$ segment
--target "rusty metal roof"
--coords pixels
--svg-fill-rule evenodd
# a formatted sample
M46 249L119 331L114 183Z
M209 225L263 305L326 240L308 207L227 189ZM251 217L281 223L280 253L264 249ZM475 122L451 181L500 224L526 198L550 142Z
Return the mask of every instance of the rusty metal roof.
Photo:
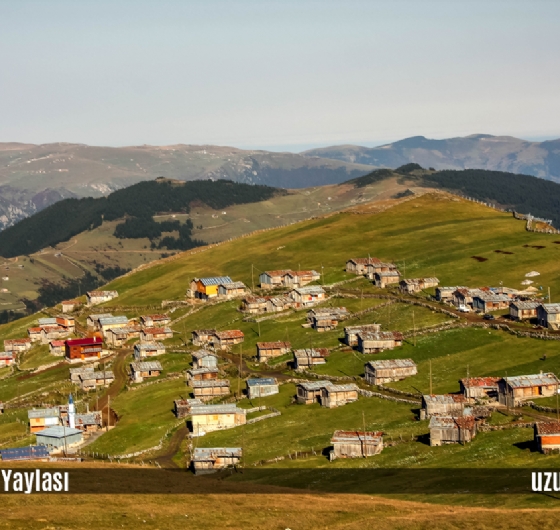
M199 360L206 357L213 357L217 359L218 357L215 353L207 351L208 350L200 350L192 352L192 355L193 359Z
M549 422L537 422L536 425L537 434L540 435L546 434L550 435L553 434L560 435L560 422L553 421Z
M217 338L221 340L225 339L229 339L244 338L244 334L242 331L238 330L225 330L227 331L215 332L214 334Z
M526 375L503 378L511 388L527 388L537 386L552 385L556 385L560 382L554 373L544 373L542 374Z
M386 359L388 360L370 361L367 364L375 369L383 369L406 368L416 368L415 362L411 359Z
M423 395L424 401L428 404L442 404L446 405L450 404L463 403L465 402L465 397L461 394L451 394L437 395L431 394L433 395Z
M331 439L331 444L338 443L371 443L376 445L382 442L383 432L380 431L376 432L352 431L336 430Z
M291 348L291 342L279 341L277 342L257 342L256 346L257 346L258 349L278 349L287 348L287 349Z
M449 428L456 429L460 428L465 429L470 429L474 428L475 422L475 418L472 416L463 416L459 417L445 416L441 416L435 415L430 418L429 428L443 428L447 429Z
M466 387L498 387L498 381L503 378L499 377L473 377L471 378L464 378L460 380L462 384Z
M142 332L146 335L154 335L167 334L171 334L172 332L171 328L167 327L153 327L149 328L145 328Z

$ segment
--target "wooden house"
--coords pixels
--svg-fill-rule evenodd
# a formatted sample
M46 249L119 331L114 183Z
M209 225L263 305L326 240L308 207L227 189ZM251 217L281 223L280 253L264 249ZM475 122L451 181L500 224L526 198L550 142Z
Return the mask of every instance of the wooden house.
M59 356L63 356L65 353L65 341L63 340L53 340L49 342L49 353L53 355Z
M513 407L518 405L524 401L540 397L549 397L556 394L559 386L559 381L556 375L552 373L540 373L542 374L526 375L502 378L498 382L498 399L501 404Z
M295 370L303 370L311 368L316 365L325 364L326 362L326 357L330 354L327 348L309 348L307 349L299 349L293 351L294 359L293 361Z
M426 278L421 278L405 279L401 280L399 284L402 292L410 294L413 294L422 290L433 287L437 287L439 283L438 279L434 277L430 277Z
M102 416L101 412L87 412L89 413L75 414L75 428L79 430L83 433L87 435L97 432L102 426Z
M75 332L75 324L76 326L75 318L72 316L64 315L60 315L56 317L56 325L66 328L69 331L73 333Z
M11 366L15 363L15 357L14 352L0 352L0 368Z
M148 328L155 327L165 327L171 325L171 318L166 314L154 314L150 315L141 316L140 319L141 325Z
M82 390L85 391L94 390L99 387L106 387L113 383L114 379L114 372L107 370L103 371L83 371L79 376L79 384Z
M366 277L371 280L375 280L375 274L380 273L378 274L397 271L397 267L395 264L388 262L384 262L380 260L376 259L372 259L369 263L366 264ZM398 283L399 279L397 281L393 283Z
M309 311L307 317L313 328L320 332L328 331L336 328L339 322L349 318L350 314L345 307L336 307L331 308L323 308Z
M284 270L278 270L266 271L260 274L259 279L260 287L264 289L270 289L282 287L284 286L283 282L283 278L286 273L291 271L286 269Z
M382 263L378 258L372 257L374 258L355 258L349 259L346 263L346 272L358 275L363 275L367 274L367 264Z
M33 434L52 426L56 426L60 424L59 410L56 406L51 408L37 409L28 410L28 414L30 433Z
M187 371L187 383L194 381L210 380L214 380L218 379L219 371L218 367L204 367L200 368L192 368Z
M453 416L457 416L462 414L464 410L466 400L464 394L455 394L433 395L422 395L422 409L425 410L426 417L430 417L434 415Z
M71 362L90 361L101 357L103 340L99 337L87 337L85 338L65 340L65 355L67 360Z
M40 342L41 340L42 328L40 327L32 327L27 329L28 337L31 342Z
M244 341L244 335L242 331L238 330L227 330L214 333L212 342L215 348L221 350L225 350L229 348Z
M473 305L473 297L486 294L488 290L475 289L465 288L458 288L453 294L453 304L457 307L465 307Z
M284 355L288 353L291 349L291 343L283 341L278 341L276 342L257 342L256 346L257 350L257 360L260 362L266 362L270 359Z
M0 415L4 414L4 403L0 401Z
M437 286L435 292L435 296L437 301L446 302L453 302L453 294L456 290L461 289L467 289L467 287L461 286Z
M326 300L326 294L322 287L318 286L308 286L306 287L302 287L294 288L289 294L293 301L296 307L310 307Z
M121 316L101 317L98 320L98 328L104 336L105 337L109 329L115 329L127 327L129 326L129 319L123 315L119 315Z
M538 306L537 311L537 316L538 324L543 327L553 330L557 330L560 329L560 303L554 303L552 304L542 304Z
M430 446L440 446L444 444L459 443L469 443L476 436L477 430L475 419L473 416L461 416L457 417L445 416L432 416L429 423L430 437Z
M38 327L42 328L45 327L54 326L58 325L56 317L44 317L38 319Z
M541 452L545 454L553 452L560 452L560 422L556 421L550 421L548 422L536 422L534 425L534 439L537 449Z
M337 458L362 458L376 455L382 452L384 447L383 442L383 432L350 431L336 430L331 439L331 444L333 448L329 455L331 461Z
M306 404L311 404L316 402L320 403L322 407L333 408L347 404L358 400L358 387L354 384L343 384L337 385L329 381L305 381L297 384L297 393L296 398L299 403Z
M204 350L200 350L192 353L193 367L194 369L207 367L210 368L216 368L218 365L218 359L217 355L211 352Z
M105 334L105 340L107 344L115 348L121 347L125 345L129 340L134 339L139 339L142 329L140 325L127 325L129 326L118 328L109 328Z
M50 343L53 340L58 340L63 339L67 337L71 334L67 328L56 325L51 326L45 326L41 328L40 339L41 344L45 345Z
M357 346L359 342L358 335L361 332L369 332L376 333L380 331L381 327L379 324L365 324L367 325L352 326L348 326L344 328L345 337L345 341L347 345L352 347Z
M387 287L387 285L398 284L400 280L400 274L397 269L392 269L387 271L379 272L375 272L373 276L373 281L376 287L383 288Z
M473 309L476 311L480 311L484 313L501 310L509 308L511 301L510 297L504 294L497 294L492 292L479 295L473 296Z
M233 283L233 280L228 276L224 276L220 277L195 278L191 281L190 288L188 295L192 298L206 301L210 299L218 297L218 292L219 286Z
M63 314L64 313L68 313L72 312L78 307L82 304L79 300L66 300L61 302L61 306Z
M535 301L514 301L509 304L509 315L512 320L519 321L533 319L538 317L537 313L540 303Z
M278 382L273 378L250 378L246 381L247 389L247 395L249 399L265 397L279 393L279 389Z
M198 399L180 399L174 401L174 413L178 419L183 418L189 415L192 407L199 405L203 405L202 401Z
M488 398L497 399L498 395L498 381L502 378L496 377L473 377L469 378L460 379L460 389L466 399L473 399Z
M166 350L164 345L160 342L141 342L134 345L134 356L135 360L140 360L149 357L153 357L165 354Z
M242 454L242 448L197 448L194 449L191 463L193 471L196 475L214 473L238 465L241 460Z
M391 349L402 346L403 336L401 332L385 331L373 332L363 331L358 333L358 348L361 353L366 354L378 353L387 349Z
M22 353L30 350L32 345L31 339L27 338L22 338L18 339L8 339L4 340L4 351L11 351L17 353Z
M306 285L314 281L320 280L321 276L317 271L311 270L303 270L296 271L290 270L285 273L282 278L282 282L283 286L288 287L301 287Z
M118 292L113 290L111 291L91 291L86 293L86 297L87 305L91 306L107 302L117 297L118 297Z
M86 372L93 373L94 371L94 366L90 365L86 365L86 366L75 368L70 368L69 372L70 376L70 381L77 384L80 383L80 375Z
M251 314L258 314L267 311L267 305L268 297L247 296L242 300L241 307L242 311Z
M200 329L192 331L192 341L193 345L198 346L205 346L212 343L214 335L217 331L214 329Z
M194 397L203 401L210 400L218 397L222 397L230 394L230 382L226 379L211 379L207 380L192 380L189 384L192 388Z
M294 301L289 295L283 295L285 296L268 297L266 305L266 311L271 313L284 311L288 309L292 308L296 305Z
M112 317L114 316L110 313L105 313L101 314L91 314L87 317L86 322L87 328L93 330L100 330L100 326L99 321L102 318L107 318Z
M218 297L228 299L234 298L245 295L247 292L247 288L243 282L239 281L235 281L218 285Z
M372 385L378 385L393 381L398 381L417 374L417 367L412 359L393 359L389 360L369 361L365 366L365 378L368 383Z
M147 362L136 362L130 363L130 377L133 382L142 382L146 378L156 377L160 375L162 371L162 365L157 361L151 361Z
M144 328L140 333L140 341L144 342L145 341L149 342L160 341L174 337L173 336L173 332L171 328L167 327L162 327L160 328Z
M237 407L235 404L223 404L219 405L202 405L192 406L189 414L191 419L188 425L193 436L201 436L209 432L237 427L246 423L246 410Z

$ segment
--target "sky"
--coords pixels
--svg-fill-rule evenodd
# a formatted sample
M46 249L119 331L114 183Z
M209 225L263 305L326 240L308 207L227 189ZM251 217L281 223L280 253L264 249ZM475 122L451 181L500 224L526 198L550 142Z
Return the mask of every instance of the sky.
M0 0L0 142L69 142L114 146L133 145L208 144L295 151L317 146L353 143L372 146L416 135L440 138L482 133L537 139L560 137L560 70L558 66L560 2L556 0L328 1L106 0Z

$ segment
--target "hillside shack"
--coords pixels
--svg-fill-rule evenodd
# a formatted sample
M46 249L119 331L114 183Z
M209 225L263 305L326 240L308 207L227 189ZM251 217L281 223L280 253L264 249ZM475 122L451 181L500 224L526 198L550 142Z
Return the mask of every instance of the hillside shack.
M56 325L51 326L45 326L41 328L40 339L41 344L45 345L50 343L53 340L59 340L68 337L71 333L69 329L62 326Z
M301 287L306 285L314 281L320 280L321 276L317 271L313 270L300 270L296 271L290 270L285 273L282 277L282 282L285 287Z
M222 404L220 405L202 405L192 406L190 413L191 419L187 424L193 436L202 436L208 432L232 428L246 424L246 410L237 407L235 404Z
M384 447L383 442L383 432L350 431L339 430L335 431L331 440L332 449L329 454L331 462L337 458L362 458L376 455L382 452Z
M121 347L125 345L129 340L134 339L140 339L140 334L142 329L140 325L130 325L118 328L109 328L105 334L105 340L107 344L113 347Z
M337 307L335 308L329 308L313 310L309 311L307 317L313 328L320 332L328 331L336 328L339 322L349 318L350 314L345 307Z
M374 258L352 258L347 260L345 268L346 272L358 275L363 275L367 274L367 264L382 263L378 258L372 257Z
M287 295L280 296L268 297L266 305L266 311L274 313L275 312L280 312L294 307L295 303L291 297Z
M190 289L186 292L189 297L205 301L218 296L218 289L220 285L226 285L234 282L229 276L223 276L220 277L195 278L190 282Z
M305 404L320 403L322 407L331 408L335 408L358 400L358 387L354 384L343 384L337 385L329 381L308 381L297 383L297 393L296 398L299 403Z
M266 271L261 273L259 277L260 287L264 289L272 289L282 287L284 286L283 282L283 278L286 273L290 272L290 270L286 269L284 270L278 270Z
M478 295L473 297L473 309L476 311L480 311L484 313L501 310L509 308L511 301L510 297L505 294L487 293L489 294Z
M468 399L472 399L489 398L498 400L498 381L502 378L498 377L472 377L459 380L461 393Z
M376 287L384 288L392 284L398 284L400 281L400 274L397 269L393 269L382 272L375 272L373 276L373 281Z
M353 347L359 344L358 334L361 332L367 332L378 333L381 329L380 324L365 324L367 325L351 326L347 326L344 328L345 338L345 343L349 346Z
M153 357L165 354L166 350L164 345L160 342L141 342L134 345L134 356L135 360L140 360L149 357Z
M227 330L225 331L215 332L213 336L212 342L215 348L221 350L225 350L230 348L235 345L244 342L244 333L239 330Z
M426 417L430 417L434 415L451 416L457 416L462 415L465 407L466 397L462 394L454 394L436 395L422 395L422 408L425 412Z
M538 306L537 311L537 316L538 324L548 329L555 330L560 329L560 303L554 303L550 304L542 304Z
M99 387L106 387L113 383L115 378L113 372L109 370L103 371L86 371L82 372L79 376L79 382L80 386L83 391L87 391L94 390Z
M136 362L130 363L130 379L134 382L140 383L146 378L156 377L160 375L162 371L162 365L157 361L151 361L147 362Z
M268 297L246 296L241 303L241 310L247 313L252 314L257 314L262 313L267 311L267 305Z
M326 362L326 357L330 354L327 348L310 348L306 349L293 350L294 359L293 360L295 370L303 370L311 368L316 365L325 364Z
M174 413L178 419L183 418L189 415L192 407L203 404L202 400L196 399L180 399L174 401Z
M511 407L517 406L524 401L540 397L549 397L555 395L558 389L559 381L556 375L552 373L543 373L539 374L527 375L502 378L498 381L498 399L501 404Z
M68 449L75 448L83 443L83 434L81 430L75 428L59 426L53 426L40 431L36 433L36 441L37 445L46 446L50 453L55 453L64 452Z
M534 439L537 449L544 454L560 451L560 422L554 421L550 421L548 422L536 422L534 425Z
M462 444L471 442L476 435L477 431L476 419L472 416L462 416L458 417L444 416L439 416L435 415L430 418L429 428L430 432L430 446L440 446L445 444L460 443Z
M278 383L275 378L250 378L246 381L247 389L247 395L249 399L264 397L280 393Z
M31 327L27 329L28 338L32 343L41 341L42 328L40 327Z
M289 294L293 301L296 307L310 307L326 300L326 294L323 288L319 286L308 286L306 287L300 287L292 289Z
M87 317L86 322L86 324L89 329L100 330L99 320L102 318L107 318L112 317L114 316L110 313L105 313L101 314L91 314Z
M192 341L193 345L198 346L205 346L211 343L213 339L214 334L216 333L216 329L201 329L192 331Z
M118 297L118 292L114 290L109 291L91 291L86 293L86 302L88 306L91 306L107 302L117 297Z
M236 466L240 462L242 455L242 448L195 448L191 462L193 472L197 475L214 473L221 470Z
M85 337L87 338L73 339L69 339L65 341L65 353L66 359L70 362L84 362L98 359L101 357L102 349L103 339L99 337Z
M437 286L435 292L435 296L437 301L446 302L453 302L453 294L456 290L461 289L468 289L463 286Z
M217 367L203 367L201 368L192 368L187 371L187 382L207 380L213 380L218 379L219 371Z
M400 288L403 293L412 294L423 290L427 288L433 287L437 287L439 283L438 279L434 277L430 277L426 278L422 278L404 279L399 282Z
M60 356L64 356L65 352L65 341L63 340L53 340L49 342L49 352L51 355Z
M166 339L173 338L173 332L171 328L167 327L160 327L156 328L144 328L140 333L140 342L148 342L161 341Z
M216 368L218 365L218 356L215 354L206 350L199 350L192 353L193 369L204 368Z
M374 332L362 331L358 333L358 350L364 354L371 354L380 352L384 350L402 346L403 336L401 332L385 331Z
M291 343L284 341L279 341L275 342L257 342L256 346L257 350L257 354L256 357L259 362L266 362L271 359L277 357L287 354L291 349Z
M296 398L298 403L306 405L316 403L320 403L321 399L321 392L324 387L332 384L329 380L320 380L318 381L309 381L299 382L296 387Z
M36 433L46 428L59 425L60 417L59 409L56 406L51 408L35 409L28 410L28 416L30 431L31 434Z
M102 416L101 412L88 412L90 413L75 414L75 428L81 431L86 435L88 435L98 431L102 426Z
M78 300L66 300L61 302L61 308L63 313L68 313L72 312L78 307L83 304Z
M15 357L13 352L0 352L0 368L12 366L15 362Z
M378 385L393 381L398 381L417 374L417 367L412 359L386 359L388 360L370 361L365 364L365 378L366 382L372 385Z
M539 302L531 301L514 301L509 304L509 315L511 319L516 321L529 320L538 317L538 308L541 304Z
M70 379L71 382L76 384L80 382L80 375L86 372L93 373L94 371L94 366L92 365L86 365L86 366L75 368L71 368L69 369Z
M143 327L151 328L152 327L165 327L171 325L171 318L166 314L154 314L150 315L140 316L140 322Z
M208 380L193 380L189 383L193 390L193 394L194 398L204 401L216 398L217 397L225 396L230 394L230 382L226 379L210 379Z
M380 273L378 274L397 271L397 267L395 264L388 262L384 262L377 259L373 258L370 262L366 264L366 277L371 280L375 280L375 274ZM397 281L393 283L398 283L399 279Z
M489 290L483 290L476 288L473 289L469 288L458 288L453 294L453 304L457 307L465 307L473 305L473 297L485 295Z
M4 349L6 352L10 352L20 353L28 351L31 349L32 343L29 338L21 338L19 339L8 339L4 340Z
M247 292L247 288L243 282L239 281L237 281L218 285L218 295L220 298L229 299L234 298L245 295Z
M98 328L104 336L105 337L109 329L116 329L121 328L128 327L129 323L129 319L123 315L117 315L119 316L103 317L99 318L98 323Z

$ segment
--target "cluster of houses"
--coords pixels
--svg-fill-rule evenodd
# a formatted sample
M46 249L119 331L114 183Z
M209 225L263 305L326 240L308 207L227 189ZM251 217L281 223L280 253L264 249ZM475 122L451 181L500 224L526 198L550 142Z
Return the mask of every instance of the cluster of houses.
M27 329L28 337L32 343L38 342L42 344L49 344L50 341L56 340L65 339L75 332L75 321L74 317L66 315L59 315L61 316L53 317L39 318L37 326L31 327Z
M187 292L187 297L206 301L216 299L230 299L245 295L248 291L244 283L239 281L234 281L228 276L218 277L196 278L190 281L190 286Z
M338 325L339 322L346 320L350 317L350 314L345 307L332 307L328 308L311 309L307 314L307 321L310 326L319 332L329 331L335 329Z
M216 350L227 350L237 344L244 342L244 335L242 331L238 330L230 330L218 331L214 329L200 329L192 331L192 341L193 345L205 347L211 347Z
M80 387L84 391L94 390L100 387L108 387L114 380L114 373L110 370L98 370L91 364L76 368L70 368L69 375L70 373L70 381Z
M328 299L325 290L320 286L306 286L293 288L288 293L272 296L246 296L242 301L241 307L242 311L250 314L269 313L274 313L284 311L288 309L312 307Z

